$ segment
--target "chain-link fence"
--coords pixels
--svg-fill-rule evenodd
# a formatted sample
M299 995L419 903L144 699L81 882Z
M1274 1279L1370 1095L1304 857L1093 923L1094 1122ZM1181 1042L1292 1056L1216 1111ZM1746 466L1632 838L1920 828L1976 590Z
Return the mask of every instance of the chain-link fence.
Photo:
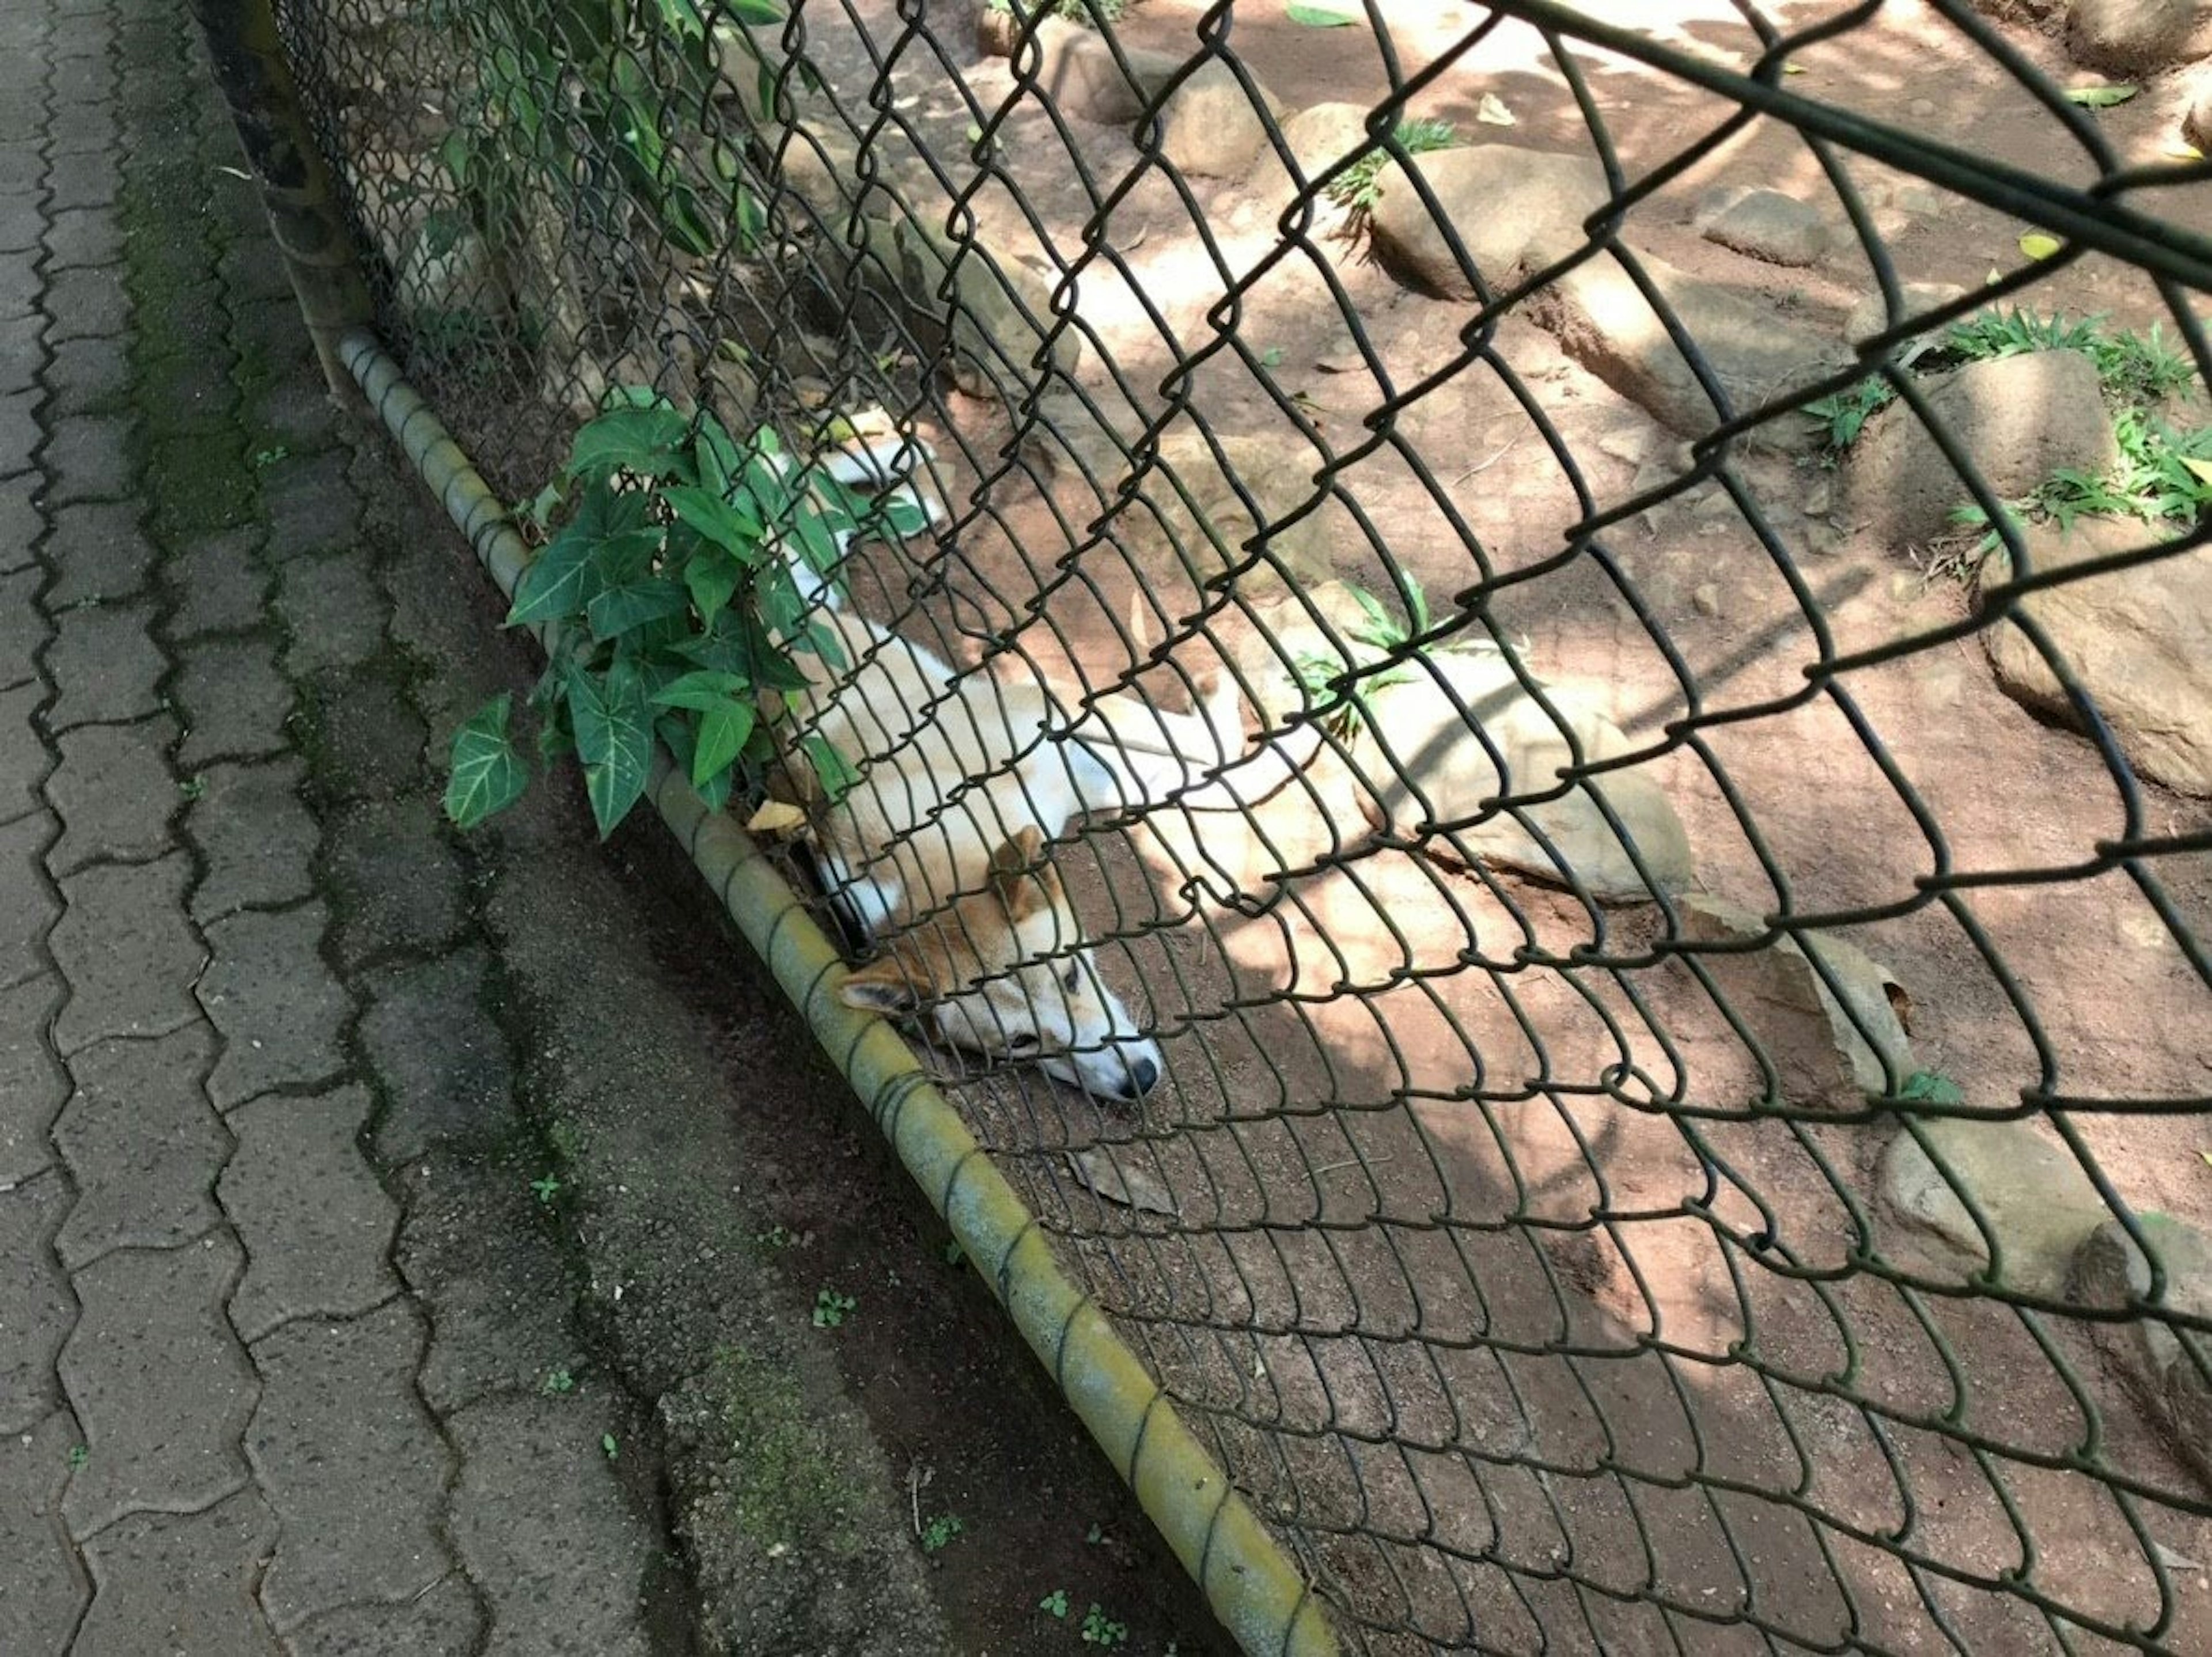
M2190 8L1990 4L1129 0L285 0L284 38L368 264L384 336L501 490L532 497L611 392L637 386L805 452L865 441L936 504L928 531L857 551L793 721L838 757L798 777L817 869L877 996L935 1043L976 1135L1363 1651L2212 1650L2212 1126L2211 569L2201 532L2212 483L2203 295L2212 284L2212 173L2184 141Z

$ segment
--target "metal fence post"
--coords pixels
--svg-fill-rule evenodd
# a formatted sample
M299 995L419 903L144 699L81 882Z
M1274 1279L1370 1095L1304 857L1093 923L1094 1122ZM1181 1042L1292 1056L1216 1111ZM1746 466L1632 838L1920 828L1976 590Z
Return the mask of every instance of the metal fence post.
M358 388L337 353L341 335L373 321L374 307L350 234L338 207L335 183L302 112L298 94L279 36L272 0L191 0L208 44L215 72L247 158L259 185L271 228L331 392L343 400L358 400Z

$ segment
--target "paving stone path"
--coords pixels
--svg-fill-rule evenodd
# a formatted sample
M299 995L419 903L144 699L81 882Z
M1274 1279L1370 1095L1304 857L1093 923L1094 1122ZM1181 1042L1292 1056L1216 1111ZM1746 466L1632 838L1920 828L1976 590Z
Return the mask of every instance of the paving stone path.
M518 1174L489 1216L444 1145L513 1133L517 1065L467 857L441 823L425 743L448 713L413 665L449 639L455 605L421 589L380 507L394 480L333 415L183 12L155 0L46 0L0 7L0 1653L588 1653L599 1657L679 1648L653 1610L668 1545L605 1451L629 1424L624 1399L571 1378L568 1267Z

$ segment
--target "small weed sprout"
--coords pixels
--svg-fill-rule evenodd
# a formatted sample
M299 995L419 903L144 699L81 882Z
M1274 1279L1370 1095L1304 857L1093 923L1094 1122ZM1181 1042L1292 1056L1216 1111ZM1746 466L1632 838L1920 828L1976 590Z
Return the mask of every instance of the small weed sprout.
M1323 191L1332 202L1355 213L1370 212L1379 200L1379 179L1382 168L1394 159L1451 148L1458 139L1454 124L1443 119L1415 118L1398 122L1393 128L1388 146L1378 145L1329 182Z
M541 1393L547 1395L564 1395L572 1392L576 1384L573 1372L566 1365L551 1369L544 1377L541 1384Z
M73 1470L81 1469L87 1465L89 1456L88 1448L82 1443L70 1445L66 1455L67 1464Z
M955 1514L943 1514L931 1518L922 1528L921 1544L924 1553L933 1554L941 1551L966 1531L963 1521Z
M1065 1588L1054 1588L1038 1602L1038 1609L1056 1618L1065 1620L1068 1614L1068 1599Z
M532 1181L529 1187L540 1203L550 1206L556 1199L562 1188L562 1183L556 1175L550 1173Z
M825 1286L818 1290L811 1313L811 1321L817 1328L840 1328L857 1307L856 1298Z
M615 1435L611 1433L603 1433L600 1441L600 1447L605 1458L611 1462L619 1460L619 1446Z
M1105 1648L1122 1645L1127 1639L1127 1626L1107 1617L1100 1605L1093 1602L1088 1608L1079 1630L1083 1642Z

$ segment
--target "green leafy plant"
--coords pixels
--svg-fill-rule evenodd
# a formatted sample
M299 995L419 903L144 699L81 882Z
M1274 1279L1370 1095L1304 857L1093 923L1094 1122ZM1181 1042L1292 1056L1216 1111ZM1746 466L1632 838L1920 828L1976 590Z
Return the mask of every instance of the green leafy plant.
M1039 1600L1037 1609L1063 1621L1068 1616L1068 1599L1065 1588L1056 1588Z
M554 1174L549 1174L531 1181L530 1187L542 1205L550 1205L562 1188L562 1181Z
M549 1371L541 1383L541 1392L547 1395L564 1395L573 1391L576 1384L573 1372L565 1365Z
M778 28L787 18L782 0L728 0L710 9L687 0L435 0L428 19L468 47L473 73L435 156L459 193L434 203L424 224L425 252L438 258L473 230L495 250L518 246L526 233L527 201L541 188L563 200L581 187L598 197L600 214L619 197L635 205L675 248L709 258L726 244L750 249L766 225L763 207L744 182L735 150L725 144L686 145L680 137L690 112L703 108L716 88L724 51L744 48L743 33L709 27Z
M1099 1605L1093 1603L1088 1608L1080 1627L1080 1636L1084 1642L1106 1648L1124 1644L1128 1637L1127 1625L1109 1618Z
M857 1306L856 1298L825 1286L818 1290L811 1313L811 1320L815 1327L831 1328L841 1327Z
M941 1551L965 1532L965 1523L956 1515L945 1514L933 1517L923 1526L921 1536L921 1545L924 1552L933 1554Z
M1393 127L1389 144L1372 149L1329 182L1323 192L1339 205L1358 213L1370 210L1379 198L1379 177L1383 167L1395 158L1445 149L1457 143L1456 129L1451 121L1424 118L1400 121Z
M911 500L868 502L812 467L787 462L775 432L763 427L741 445L708 412L686 416L651 392L625 390L576 435L567 465L527 510L540 525L560 525L519 580L507 623L553 628L547 666L527 702L538 724L534 748L542 765L575 755L600 835L611 833L643 795L655 737L664 742L710 807L721 808L739 782L756 786L777 751L775 719L758 698L805 687L798 654L810 652L842 668L835 634L810 619L789 556L834 582L839 531L884 528L904 536L924 525L922 509ZM470 828L512 804L526 786L531 770L514 734L512 700L504 694L483 706L457 730L445 806L455 823ZM857 774L827 743L811 738L803 744L824 789L835 798Z
M1878 375L1869 375L1841 391L1806 404L1802 412L1824 426L1823 436L1831 454L1846 449L1856 440L1869 419L1896 398L1895 389L1888 380Z
M1950 1106L1964 1103L1964 1093L1950 1077L1938 1071L1917 1071L1906 1078L1897 1096L1903 1102Z
M1422 584L1411 575L1399 571L1404 615L1396 614L1380 598L1355 584L1346 585L1361 617L1344 629L1352 640L1386 656L1395 653L1429 630L1433 620ZM1346 673L1350 665L1334 653L1304 652L1296 659L1292 669L1322 717L1346 736L1358 725L1358 705L1339 689L1336 682ZM1403 661L1379 671L1361 676L1362 688L1370 692L1413 680L1417 670Z
M605 1433L601 1435L600 1445L604 1454L610 1462L619 1460L619 1446L617 1439L612 1433Z

